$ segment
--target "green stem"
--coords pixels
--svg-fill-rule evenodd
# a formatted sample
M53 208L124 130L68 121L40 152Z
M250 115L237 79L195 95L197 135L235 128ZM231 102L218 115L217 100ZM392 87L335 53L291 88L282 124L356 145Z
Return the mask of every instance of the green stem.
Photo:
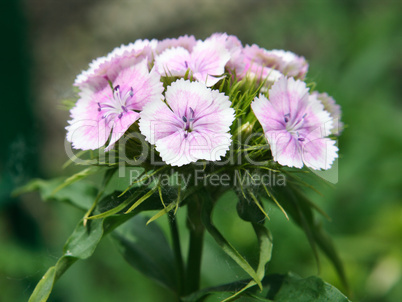
M190 241L188 255L188 260L186 272L186 294L189 294L195 291L199 290L200 285L200 281L201 265L203 244L204 234L204 227L201 220L201 205L198 197L188 203L188 209L187 226L190 231Z
M182 254L181 250L180 239L178 230L177 226L176 217L173 215L168 214L169 219L169 224L172 237L173 249L175 257L176 264L178 271L178 287L177 291L179 296L183 293L184 285L184 267Z

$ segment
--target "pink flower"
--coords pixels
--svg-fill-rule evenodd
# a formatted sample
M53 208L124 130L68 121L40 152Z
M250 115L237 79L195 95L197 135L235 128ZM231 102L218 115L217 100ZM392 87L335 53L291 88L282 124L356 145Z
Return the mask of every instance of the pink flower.
M342 114L340 105L337 104L333 98L326 93L319 93L315 91L311 94L314 96L323 104L324 108L331 116L332 117L334 126L331 132L331 134L338 135L342 132L344 125L342 121L341 123L341 116Z
M228 35L225 33L215 33L206 40L214 40L218 43L224 45L230 54L230 59L226 65L227 69L237 71L235 72L239 74L243 72L245 67L243 51L243 47L241 42L236 36L232 35Z
M256 45L251 46L251 47L247 45L243 50L244 69L242 74L239 75L240 78L247 77L251 79L255 79L263 81L266 81L268 85L276 81L284 75L281 72L275 69L275 65L267 64L263 59L264 53L267 50L260 48Z
M330 132L333 127L331 117L320 102L314 95L310 96L304 82L290 78L283 77L273 84L269 92L269 100L263 94L256 98L251 105L252 109L261 125L265 135L270 145L272 154L275 161L282 165L292 167L302 168L304 164L313 169L329 169L333 162L337 156L337 148L334 141L326 137Z
M131 66L146 59L148 60L148 65L153 59L153 51L157 44L157 40L138 40L127 45L122 45L116 48L106 56L95 59L89 65L89 69L84 71L76 77L74 85L80 87L91 82L97 81L101 78L107 77L107 74L110 69L118 66L122 69L126 67Z
M225 155L231 143L231 136L228 132L234 119L234 110L230 107L231 103L228 97L216 90L209 89L202 83L180 79L168 86L166 92L166 101L156 100L146 105L141 113L141 118L139 123L141 132L149 143L153 144L164 162L173 166L180 166L201 160L216 161Z
M230 54L226 47L216 40L212 39L205 41L198 41L191 52L182 47L169 48L155 58L155 67L157 72L163 76L176 76L183 77L189 68L194 78L210 87L217 83L222 77L221 75L225 72L225 66L230 58Z
M247 45L243 50L245 66L245 72L242 76L250 76L257 77L270 83L274 82L284 75L293 77L303 79L308 69L308 65L305 59L296 55L292 52L280 50L273 50L269 51L254 44L255 45L249 46Z
M156 49L156 53L159 54L163 52L165 50L171 48L182 47L191 52L193 48L196 44L196 40L194 36L193 35L189 36L185 35L177 38L168 39L164 39L164 40L158 42Z
M288 77L292 77L300 79L304 79L306 74L308 70L308 64L304 57L298 56L294 53L290 51L278 50L271 50L266 53L268 59L269 57L272 58L275 66L278 61L278 70Z
M74 148L84 150L93 149L97 149L106 144L111 133L110 140L106 150L112 148L114 144L124 133L139 117L138 111L142 110L145 104L152 101L162 99L163 86L160 80L160 76L154 71L149 72L146 59L135 65L121 69L119 65L107 71L105 77L101 77L94 81L90 84L82 85L81 90L80 97L75 106L71 111L71 119L67 128L67 140L72 143Z

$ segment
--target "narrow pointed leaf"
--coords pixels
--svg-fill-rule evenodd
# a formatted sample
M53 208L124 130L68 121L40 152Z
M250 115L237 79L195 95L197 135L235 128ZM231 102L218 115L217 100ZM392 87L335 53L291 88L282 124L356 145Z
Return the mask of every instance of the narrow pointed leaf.
M57 267L53 266L48 269L48 270L37 285L34 291L29 299L29 302L40 302L47 301L48 298L52 290L52 289L56 274L56 268Z
M110 202L112 203L107 205L107 210L103 209L101 213L93 215L94 216L87 217L88 220L105 218L111 216L120 212L127 208L141 193L141 190L138 190L128 197L123 197L119 198L120 192L116 192L104 198L100 203L101 205L105 203L105 201L112 201Z
M256 273L259 279L263 280L265 273L265 268L267 263L271 260L272 250L272 240L271 235L268 229L261 224L253 223L253 227L258 239L259 247L259 261ZM252 279L247 285L237 292L228 298L222 301L226 302L233 301L242 293L249 288L254 287L257 283Z
M92 166L90 167L85 169L69 177L61 184L56 188L54 190L52 193L53 194L57 193L60 190L70 185L75 182L84 178L90 175L97 173L100 169L100 167L96 166Z
M177 206L176 205L174 202L172 202L166 207L160 211L152 217L146 222L147 225L152 222L168 213Z
M158 190L158 188L156 185L154 188L149 191L145 194L132 205L125 213L126 214L130 213L131 212L140 205Z
M206 228L209 233L226 254L232 258L242 269L250 275L259 286L262 289L261 281L258 276L255 270L251 266L237 250L229 243L212 223L211 218L213 206L211 199L208 196L204 201L202 213L202 220ZM207 194L206 192L203 193Z
M84 227L83 220L79 222L74 231L67 241L63 250L63 254L59 259L55 266L51 267L36 286L30 298L29 302L43 302L47 300L57 279L75 262L81 259L85 259L91 256L102 238L119 226L137 214L142 211L159 209L162 207L159 198L150 198L147 203L142 204L129 214L124 214L109 216L100 219L90 220ZM98 208L108 204L108 196L98 203ZM113 197L120 195L121 192L116 192L110 196ZM112 203L121 202L118 200L112 200Z
M24 186L16 190L13 194L18 195L27 193L35 191L39 191L42 201L59 201L66 202L76 207L84 210L88 210L91 206L96 196L97 190L94 186L90 184L83 181L78 181L60 189L56 190L55 189L61 186L65 183L66 179L62 177L49 180L38 179L34 179Z

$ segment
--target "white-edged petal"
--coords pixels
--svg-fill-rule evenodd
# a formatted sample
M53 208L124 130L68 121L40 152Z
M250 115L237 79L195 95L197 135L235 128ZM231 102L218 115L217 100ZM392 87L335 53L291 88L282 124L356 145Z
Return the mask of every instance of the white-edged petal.
M112 131L110 140L108 145L105 149L105 151L108 151L113 148L114 144L120 139L133 123L135 123L139 118L139 113L132 111L128 111L128 112L124 114L119 118L115 119Z
M275 161L284 166L294 167L299 168L303 168L302 147L295 137L288 132L284 130L280 131L271 131L266 133L266 137L270 145L272 154Z
M330 168L335 160L338 156L337 152L338 150L337 146L335 145L335 141L328 138L317 138L317 139L310 141L303 145L302 156L303 154L303 160L305 165L315 170L319 170L322 169L326 170Z
M303 164L314 169L328 169L337 156L334 142L327 138L333 126L333 122L328 112L324 110L323 106L315 95L309 95L308 90L304 82L290 78L283 77L273 84L269 92L269 99L263 95L255 98L251 105L253 111L261 125L265 135L271 148L272 156L279 164L291 167L301 168Z
M180 166L201 160L218 161L225 155L231 145L231 137L228 132L234 119L234 110L230 107L231 103L226 95L210 89L200 82L191 82L187 80L180 79L168 86L165 94L166 103L161 100L152 102L146 105L141 113L140 130L150 144L154 144L163 161L174 166Z
M193 76L199 81L203 83L208 87L210 87L217 83L222 77L225 71L225 67L227 63L230 59L230 52L226 48L224 44L219 43L219 40L212 39L210 40L202 41L198 41L191 54L191 60L189 63L190 70L193 71Z
M77 76L74 83L75 86L80 87L86 84L95 82L100 78L104 78L112 68L118 66L122 69L136 64L146 58L149 64L153 59L153 52L156 46L157 42L156 40L138 40L134 43L131 43L127 45L122 45L116 48L106 56L100 57L94 60L89 64L89 68Z
M191 52L196 43L196 39L193 35L187 36L189 35L185 35L177 38L171 38L173 39L168 38L158 42L156 49L156 54L160 54L165 50L171 48L180 47L184 48L190 52Z
M70 125L66 127L67 133L67 140L72 143L74 149L88 150L92 150L97 149L101 147L105 144L108 139L110 132L110 127L106 123L104 119L81 119L69 121Z
M155 63L154 68L160 75L165 76L184 76L186 72L189 67L188 65L190 60L190 55L189 51L182 47L171 48L167 49L155 58Z
M147 60L143 59L136 64L123 68L118 64L107 71L108 77L113 79L111 88L108 80L104 78L100 78L96 81L86 83L81 86L80 98L71 112L70 126L67 127L67 139L72 142L73 148L86 150L91 149L98 149L106 143L111 133L110 142L105 150L107 151L111 149L117 140L121 138L124 133L139 117L139 113L134 111L139 111L148 103L153 101L162 99L163 85L160 81L160 75L152 70L148 72Z

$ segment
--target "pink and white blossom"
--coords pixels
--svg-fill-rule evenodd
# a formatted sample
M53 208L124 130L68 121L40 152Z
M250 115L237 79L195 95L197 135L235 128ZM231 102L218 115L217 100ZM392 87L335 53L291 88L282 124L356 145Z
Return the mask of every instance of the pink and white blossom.
M278 62L278 70L288 77L292 77L300 79L304 79L306 74L308 70L308 64L304 57L296 55L296 54L290 51L278 50L272 50L267 52L267 59L270 57L274 62Z
M226 154L231 143L230 127L234 119L234 110L230 107L231 103L228 97L219 91L208 88L202 83L179 79L166 88L166 101L155 100L145 106L141 113L141 118L139 123L141 132L149 143L153 144L164 162L173 166L182 166L198 160L218 161Z
M251 107L262 127L271 149L273 159L281 165L300 168L305 165L314 169L328 169L337 156L336 142L327 137L332 134L338 135L342 129L340 106L327 93L310 93L303 80L309 68L306 60L290 51L278 50L267 50L256 45L244 46L236 36L216 32L203 41L187 35L175 39L155 40L140 40L116 48L106 56L95 60L76 79L74 85L80 89L79 99L71 112L67 137L75 149L98 149L105 145L105 150L110 150L132 124L139 120L140 131L155 148L166 163L175 166L182 166L199 160L218 161L225 155L231 143L230 127L234 119L234 111L228 96L210 88L216 84L229 73L233 75L232 80L246 78L264 84L260 91L261 95L252 102ZM184 77L187 73L191 80L179 79L166 88L164 76Z
M139 112L149 102L162 99L163 86L160 80L160 75L153 71L149 72L148 67L146 59L135 65L121 69L119 65L106 71L105 77L100 77L95 81L81 86L80 97L75 106L71 111L71 119L67 128L67 140L72 143L74 149L93 150L102 147L109 140L106 150L112 148L114 144L134 122L139 119Z
M269 99L263 95L256 98L251 105L253 111L262 126L265 135L271 148L272 155L275 161L282 165L291 167L302 168L304 164L313 169L329 169L337 156L338 149L335 145L335 141L327 138L333 127L332 120L329 114L319 100L314 95L310 95L305 83L301 81L290 78L283 77L272 85L269 91Z
M154 56L153 53L157 44L157 40L138 40L127 45L122 45L116 48L106 56L97 58L89 64L89 68L77 76L74 83L75 86L80 87L91 82L95 82L102 78L108 79L107 76L108 71L113 68L116 69L117 67L121 69L131 66L146 59L149 65L152 61Z
M338 135L342 132L344 125L341 119L342 114L340 105L337 104L333 98L326 93L319 93L315 91L311 94L314 96L323 104L324 108L331 116L332 117L334 126L332 130L331 129L331 134Z
M167 49L155 58L155 67L157 72L163 76L177 76L181 77L185 75L189 69L194 79L203 83L207 86L210 87L217 83L222 78L225 71L225 66L230 59L230 54L223 43L223 45L216 40L212 39L207 41L198 41L191 52L183 47L176 47Z
M241 41L237 37L233 35L229 35L225 33L215 33L205 40L216 40L220 44L225 45L226 49L230 52L230 60L226 63L226 68L240 74L244 71L245 64L244 60L243 47Z
M276 81L284 75L302 79L305 77L308 69L308 65L305 59L289 51L277 50L267 50L254 44L251 46L247 45L243 50L245 66L245 71L242 76L255 77L258 79L265 80L269 85Z
M177 38L170 38L159 41L156 48L156 52L157 54L161 54L164 50L171 48L181 47L189 51L190 52L192 52L193 48L196 44L197 42L194 36L193 35L187 36L189 35L185 35Z

